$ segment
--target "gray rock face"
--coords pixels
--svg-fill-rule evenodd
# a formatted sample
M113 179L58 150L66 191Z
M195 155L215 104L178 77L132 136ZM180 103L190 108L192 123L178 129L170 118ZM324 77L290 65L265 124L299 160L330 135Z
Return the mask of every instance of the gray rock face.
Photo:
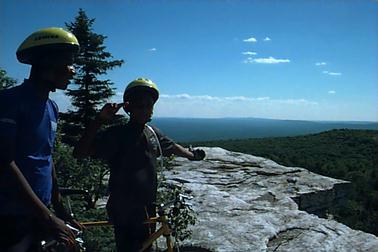
M317 217L324 216L328 207L343 199L348 187L348 182L326 177L312 173L303 168L282 166L268 159L245 154L232 152L219 148L204 148L207 154L206 160L192 162L182 158L176 158L173 163L174 169L165 172L166 178L173 183L183 183L185 188L191 190L194 198L191 202L197 214L197 222L193 229L193 235L188 244L207 248L215 252L290 251L378 251L378 239L374 235L354 230L333 220Z

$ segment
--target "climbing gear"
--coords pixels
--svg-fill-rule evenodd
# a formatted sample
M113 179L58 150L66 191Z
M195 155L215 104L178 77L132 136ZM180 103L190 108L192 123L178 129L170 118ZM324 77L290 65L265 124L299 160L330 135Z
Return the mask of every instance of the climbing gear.
M144 78L138 78L129 83L125 90L124 95L124 101L128 101L132 98L136 91L142 91L149 92L152 96L154 100L155 103L159 97L159 91L156 84L152 81L150 79Z
M33 33L24 40L17 50L16 54L18 59L21 63L30 64L35 64L40 59L42 55L53 52L64 52L71 53L72 55L76 54L79 50L79 43L76 37L72 33L65 30L61 28L54 27L50 27L39 30Z

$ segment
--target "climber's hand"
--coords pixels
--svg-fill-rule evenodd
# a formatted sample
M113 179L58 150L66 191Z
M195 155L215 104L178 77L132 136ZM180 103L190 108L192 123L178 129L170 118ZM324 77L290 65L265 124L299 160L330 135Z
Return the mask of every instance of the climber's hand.
M203 160L205 158L206 154L204 150L200 149L192 149L190 146L189 150L193 155L193 157L187 158L192 161L196 161Z

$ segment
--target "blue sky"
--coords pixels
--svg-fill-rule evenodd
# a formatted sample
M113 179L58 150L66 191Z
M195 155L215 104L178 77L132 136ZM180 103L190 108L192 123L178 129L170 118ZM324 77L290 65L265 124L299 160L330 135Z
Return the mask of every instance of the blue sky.
M239 1L214 0L192 1L143 1L87 0L37 1L5 0L0 2L0 66L20 82L28 75L29 67L16 62L15 51L25 37L39 28L54 26L64 26L65 22L71 22L82 7L90 18L95 18L94 31L107 36L106 46L116 59L124 59L126 63L122 67L109 72L106 77L114 82L118 92L111 101L120 101L125 85L130 81L140 76L149 78L157 83L161 92L161 97L155 108L155 116L174 117L257 117L283 119L322 120L357 120L378 121L378 2L371 0L297 1L293 0ZM63 111L70 107L69 101L61 91L52 95Z

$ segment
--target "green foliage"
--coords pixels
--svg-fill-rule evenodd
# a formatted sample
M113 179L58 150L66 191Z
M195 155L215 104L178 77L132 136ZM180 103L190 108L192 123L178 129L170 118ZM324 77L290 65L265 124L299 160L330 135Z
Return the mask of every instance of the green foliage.
M191 225L195 225L197 219L194 210L187 206L185 206L180 209L180 213L177 215L172 216L172 224L174 231L173 236L179 241L183 241L187 239L190 239L192 235L192 230L188 228Z
M71 97L72 104L77 110L62 114L61 118L64 122L63 133L65 133L63 141L71 144L75 142L82 131L96 115L100 105L105 103L114 93L113 83L108 79L100 79L100 77L106 74L108 70L121 66L125 62L122 60L111 60L112 56L110 52L105 51L106 47L104 43L106 36L93 32L93 26L95 19L90 19L86 14L84 10L80 9L77 16L75 18L74 22L66 23L67 29L71 31L77 38L80 44L80 51L76 59L75 68L77 73L74 78L75 88L67 90L67 95Z
M113 227L109 226L104 226L102 227L91 227L84 230L84 236L83 238L85 242L84 246L85 246L88 252L105 252L116 251L115 246ZM106 210L103 208L99 209L92 209L88 211L83 211L78 213L77 216L80 220L91 221L107 220Z
M6 89L12 87L16 84L16 80L8 76L7 77L7 73L4 69L0 68L0 90Z
M70 196L70 204L75 217L77 219L81 221L93 221L106 220L108 219L105 208L95 208L98 199L106 197L107 187L107 180L105 177L109 171L107 166L98 160L91 159L77 160L72 156L72 152L73 148L61 142L60 131L58 131L57 138L55 145L54 158L55 167L57 172L58 183L60 187L63 187L88 190L91 200L89 207L83 196ZM94 252L98 252L115 251L115 247L114 236L112 227L108 226L109 227L92 227L84 230L84 240L87 251Z
M92 202L89 208L94 208L97 201L106 195L107 187L107 182L106 177L109 173L109 169L107 165L98 160L89 158L81 160L75 159L72 154L73 148L61 142L59 132L55 145L54 158L54 162L60 187L63 187L87 190L92 200Z
M188 194L189 192L185 191L182 186L172 184L167 182L162 169L158 165L158 182L157 203L158 205L163 204L174 201L176 206L179 206L179 213L171 213L171 226L174 231L173 236L179 241L183 241L190 238L192 234L192 232L189 227L196 224L196 215L194 211L189 206L185 204L185 199L179 199L178 195L183 194ZM170 170L173 169L172 162L173 156L168 158L164 158L164 169Z
M378 235L378 203L377 199L378 191L378 131L370 130L354 130L340 129L314 134L295 137L287 137L255 139L222 141L200 142L195 144L199 146L217 146L234 151L246 153L271 159L283 165L303 167L313 172L331 177L347 180L352 182L352 188L347 205L333 209L332 213L338 221L345 223L355 229L360 229Z

